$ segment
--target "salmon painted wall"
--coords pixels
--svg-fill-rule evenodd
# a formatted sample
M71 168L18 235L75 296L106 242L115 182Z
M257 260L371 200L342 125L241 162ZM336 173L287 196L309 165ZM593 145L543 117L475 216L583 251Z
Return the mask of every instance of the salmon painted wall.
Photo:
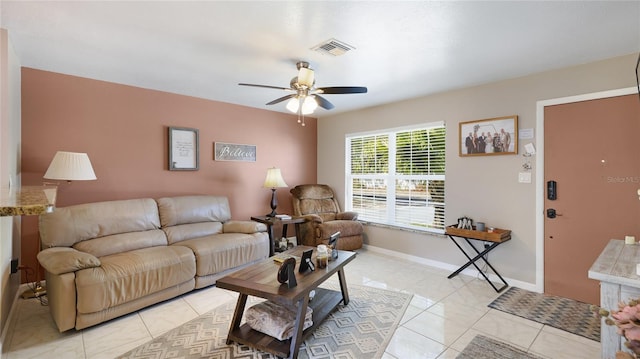
M279 167L287 184L292 187L298 184L316 182L317 121L313 118L306 118L306 127L299 126L296 116L219 102L32 69L22 68L22 185L41 185L47 168L56 151L87 152L90 158L98 179L94 181L80 181L59 184L57 202L58 207L97 201L196 194L228 195L233 219L248 220L254 215L263 215L270 212L271 191L262 187L267 169L273 166ZM199 171L168 171L168 130L169 126L195 128L199 130ZM222 142L257 145L257 162L226 162L213 160L213 142ZM39 248L37 217L24 217L22 237L22 263L35 268L37 264L36 256ZM291 213L291 199L287 188L277 190L279 213Z

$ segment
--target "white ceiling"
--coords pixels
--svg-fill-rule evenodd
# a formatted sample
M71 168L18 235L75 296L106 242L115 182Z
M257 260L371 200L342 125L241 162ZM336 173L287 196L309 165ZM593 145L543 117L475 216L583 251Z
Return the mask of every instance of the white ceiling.
M286 87L297 73L295 62L306 59L315 71L317 86L367 86L368 94L325 95L337 107L330 111L319 109L314 116L321 117L337 113L530 74L632 53L640 52L640 1L486 2L482 1L182 1L14 1L0 0L0 27L7 29L22 66L277 111L285 112L285 102L271 106L264 104L287 93L280 90L237 86L241 82ZM331 37L357 48L339 57L319 54L310 49Z

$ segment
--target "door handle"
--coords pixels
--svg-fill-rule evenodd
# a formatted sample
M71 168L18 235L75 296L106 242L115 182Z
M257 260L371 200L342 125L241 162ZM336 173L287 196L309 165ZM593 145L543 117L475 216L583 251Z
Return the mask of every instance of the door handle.
M555 209L551 208L550 208L546 210L546 214L547 218L552 219L556 218L558 216L562 216L562 214L557 213Z

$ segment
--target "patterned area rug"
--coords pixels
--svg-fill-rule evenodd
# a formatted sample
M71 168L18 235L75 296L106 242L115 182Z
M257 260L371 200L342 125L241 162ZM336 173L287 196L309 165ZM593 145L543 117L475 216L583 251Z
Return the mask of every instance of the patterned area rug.
M476 335L473 339L456 358L461 359L542 359L541 357L530 354L522 350L502 342L480 335Z
M600 318L595 317L589 308L589 304L566 298L531 292L526 290L514 287L510 287L508 290L490 304L489 307L498 310L528 319L596 341L600 341Z
M310 335L300 348L299 358L381 358L385 349L411 300L412 294L394 292L375 288L351 285L349 289L350 302L347 306L341 305ZM178 358L273 359L278 357L241 345L226 345L226 339L236 302L231 300L209 312L119 357L120 358L143 358L147 359ZM258 302L254 297L249 297L247 307Z

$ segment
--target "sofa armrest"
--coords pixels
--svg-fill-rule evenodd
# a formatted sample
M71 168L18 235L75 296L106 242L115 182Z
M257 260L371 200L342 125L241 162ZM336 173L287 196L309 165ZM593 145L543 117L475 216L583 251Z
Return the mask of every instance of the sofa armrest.
M76 271L87 268L99 267L101 264L100 260L96 257L88 253L83 252L67 247L53 247L45 249L38 253L37 258L41 266L47 271L57 275Z
M237 221L234 220L223 223L223 233L241 233L250 234L258 232L266 232L267 229L265 224L253 221Z
M323 219L318 215L316 214L307 214L300 217L307 219L306 220L310 222L319 224L323 223Z
M339 220L357 220L358 216L358 213L356 212L346 211L348 212L341 212L336 214L336 219Z

